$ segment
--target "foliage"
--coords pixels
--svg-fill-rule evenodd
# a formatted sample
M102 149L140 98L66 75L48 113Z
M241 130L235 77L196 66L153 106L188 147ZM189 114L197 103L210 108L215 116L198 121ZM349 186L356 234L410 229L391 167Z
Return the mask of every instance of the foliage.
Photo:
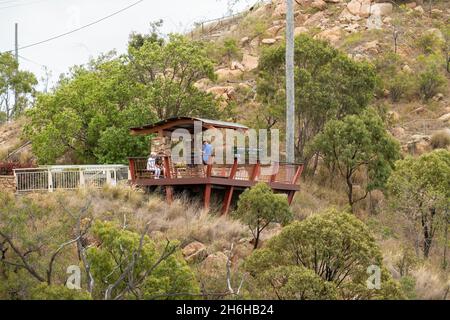
M234 215L241 220L241 222L249 226L254 238L254 248L257 249L261 232L270 224L275 222L283 224L283 225L289 223L293 218L293 216L286 198L284 195L274 194L270 187L265 183L261 182L250 188L245 190L241 195L238 202L238 207Z
M390 192L390 201L393 207L405 215L412 224L419 229L418 233L422 233L422 248L425 259L429 256L435 234L443 220L450 201L450 151L439 149L430 153L424 154L418 158L407 157L403 160L398 161L395 166L395 170L390 177L387 185Z
M433 148L433 149L448 148L446 147L450 146L450 134L448 131L444 130L436 132L431 136L431 140L430 141Z
M160 296L165 299L170 298L170 294L183 293L198 294L199 289L193 274L179 252L175 253L175 244L169 244L163 251L147 236L142 237L134 232L122 229L110 222L101 222L97 221L94 225L92 231L102 244L98 247L93 247L88 250L88 256L94 277L98 283L94 293L100 297L104 297L110 286L114 286L110 297L120 297L128 299L150 299ZM186 298L186 296L180 296L176 298ZM131 268L128 274L124 273Z
M213 65L206 55L201 44L173 35L167 43L159 41L153 34L149 36L131 35L128 56L105 55L93 60L86 66L74 67L70 76L63 78L53 93L39 95L35 107L29 111L30 122L24 131L32 142L33 150L40 163L53 164L59 158L68 153L72 154L76 163L127 163L127 157L136 156L145 156L148 152L148 137L130 137L128 128L154 122L160 119L178 116L189 116L218 117L217 104L212 95L201 92L194 86L195 82L204 77L214 78Z
M31 168L35 167L35 165L31 163L8 162L1 162L0 160L0 175L13 175L14 173L14 169L25 168Z
M5 52L7 53L0 53L0 123L18 116L29 106L35 91L35 86L37 82L36 78L31 72L19 70L19 65L11 53Z
M31 299L34 300L91 300L92 298L89 293L81 290L70 289L65 286L61 285L54 285L50 286L44 283L37 286L31 290Z
M229 38L224 40L222 49L224 53L224 54L227 58L228 62L231 63L232 59L239 59L240 51L239 47L236 40L232 38Z
M388 90L390 99L394 102L398 102L401 98L413 96L411 95L415 93L415 79L413 74L409 71L402 70L402 64L401 57L395 53L389 51L380 55L375 61L375 66L378 76L379 81L378 86L378 95L383 94L382 90Z
M323 127L327 120L336 118L340 119L346 115L360 113L367 105L371 99L375 88L376 78L374 69L367 62L356 62L343 53L335 49L325 41L315 40L304 34L295 39L295 81L302 84L296 87L295 97L296 105L296 117L298 128L296 136L296 155L298 159L304 158L304 147ZM257 91L263 106L258 115L258 121L268 126L284 121L285 99L285 45L267 48L263 52L260 59L260 70L257 82Z
M423 34L418 37L416 41L416 45L424 54L428 54L437 53L442 48L443 44L443 40L433 32L428 32L424 34Z
M388 274L382 267L382 257L374 239L365 225L351 214L332 210L324 213L311 216L301 222L297 221L284 228L281 233L270 240L265 248L257 250L247 259L245 266L252 278L264 285L260 291L275 290L267 277L269 271L275 274L283 273L279 267L299 267L314 272L324 282L319 282L316 277L312 277L301 269L297 269L296 274L293 278L300 282L307 281L308 285L302 283L300 288L310 287L314 292L308 292L306 298L314 299L316 290L327 290L329 298L359 299L382 298L390 299L401 297L401 292ZM380 290L369 290L365 284L368 277L367 268L372 265L379 266L382 270ZM291 289L289 293L290 297L298 293ZM290 290L289 286L285 288L281 287L285 290ZM285 282L289 285L289 281Z
M168 42L161 46L156 42L146 41L138 50L132 46L128 48L130 63L130 72L132 76L148 93L149 103L159 119L163 119L182 115L187 116L219 117L217 105L212 96L197 89L194 85L197 81L204 78L215 79L213 62L207 57L205 46L201 42L191 41L181 35L171 35Z
M432 55L427 57L422 57L419 59L422 64L422 68L421 72L417 75L418 91L420 96L426 101L434 97L443 87L447 82L446 78L442 75L441 68L441 57Z
M341 120L330 120L325 126L323 132L316 136L311 145L312 152L319 152L323 157L326 165L332 175L337 172L345 181L347 186L348 203L352 207L357 202L365 198L371 190L383 188L393 167L394 161L400 157L399 145L387 132L381 119L374 110L368 109L360 115L351 115L347 116ZM354 198L354 177L357 172L364 172L367 176L367 182L362 196L358 198Z
M335 300L338 296L336 287L334 283L325 281L313 271L301 266L279 266L265 271L257 278L259 286L267 290L261 290L261 298L266 299L293 300Z

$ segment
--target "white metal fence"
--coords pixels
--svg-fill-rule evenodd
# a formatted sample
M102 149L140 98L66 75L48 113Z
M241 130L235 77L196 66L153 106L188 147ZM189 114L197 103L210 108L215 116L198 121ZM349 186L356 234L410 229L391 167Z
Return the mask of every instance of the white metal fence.
M101 187L104 185L115 185L129 181L129 174L128 167L124 165L86 165L84 166L50 166L35 168L15 169L14 173L17 192L22 192L45 191L52 192L59 189L70 190L81 188L86 186L97 187Z

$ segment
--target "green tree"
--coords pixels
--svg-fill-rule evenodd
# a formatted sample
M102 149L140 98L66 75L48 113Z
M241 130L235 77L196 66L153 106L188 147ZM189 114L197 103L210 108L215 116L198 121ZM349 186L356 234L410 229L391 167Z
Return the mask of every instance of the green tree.
M161 248L145 235L140 235L134 232L122 229L110 222L97 222L93 226L92 234L100 240L101 246L88 249L87 256L90 263L92 272L97 284L94 294L101 298L143 299L168 298L179 293L186 293L186 296L176 296L176 298L187 298L200 292L193 273L177 249L177 245L169 243Z
M295 38L295 80L297 84L295 92L297 129L296 140L296 156L299 160L305 157L304 150L305 146L323 127L327 120L336 118L340 119L348 114L360 113L367 105L373 96L376 81L375 69L366 62L356 62L324 41L315 40L305 34ZM270 47L262 52L259 67L260 71L257 81L257 91L263 107L257 115L257 122L269 127L277 123L283 123L285 116L285 45Z
M353 215L333 210L314 215L302 221L297 221L285 227L280 234L272 238L264 248L254 251L244 264L252 279L265 286L260 287L261 291L269 290L276 293L278 289L287 292L287 298L301 298L300 290L307 289L305 299L315 299L319 298L330 299L338 298L347 299L393 299L403 297L398 286L391 278L388 272L383 268L381 252L366 225ZM378 266L381 271L381 288L377 290L368 288L366 282L369 276L367 269L373 265ZM289 277L293 283L298 280L298 288L289 285ZM280 275L284 278L283 282L273 284ZM313 277L310 272L306 272L305 269L314 273L317 277ZM318 282L317 276L322 280ZM270 274L273 276L271 281Z
M398 161L395 166L395 170L389 179L388 186L390 197L390 201L394 208L405 215L422 236L422 249L424 257L428 259L436 232L440 226L445 225L445 215L450 203L450 152L447 150L439 149L429 153L425 154L417 158L407 157L406 159ZM416 250L420 245L416 241Z
M0 113L4 113L7 121L18 116L29 106L33 96L37 82L36 78L31 72L19 70L19 64L10 53L0 53Z
M432 98L443 88L447 81L440 71L441 67L440 66L439 58L435 59L435 60L430 57L428 59L424 59L424 65L423 70L418 75L418 79L419 93L422 98L426 101Z
M182 116L220 117L217 104L212 95L201 91L194 85L197 81L204 78L215 79L213 61L207 56L205 46L201 42L191 41L181 35L171 35L169 41L160 46L160 42L146 41L138 48L129 45L128 52L130 63L130 72L132 76L148 93L149 103L159 119Z
M64 155L71 154L73 162L78 163L116 162L125 164L127 156L142 156L148 152L148 145L145 137L128 137L128 128L156 121L156 116L150 105L146 92L129 76L128 67L124 58L116 58L111 54L91 61L89 65L84 67L73 67L71 76L61 79L55 92L38 96L35 107L28 111L30 121L25 129L25 133L33 143L33 151L41 163L51 164ZM127 142L122 145L117 142Z
M351 115L347 116L341 120L330 120L325 126L323 132L316 136L311 146L311 152L319 152L322 156L326 165L329 168L331 176L337 172L345 180L347 188L348 204L353 208L355 203L365 198L371 190L383 188L392 170L394 163L400 156L400 148L398 143L388 134L382 120L373 109L368 109L360 115ZM354 192L354 177L357 172L361 172L367 176L367 182L364 188L362 196L355 197Z
M261 182L251 188L244 191L240 196L235 216L250 228L254 238L254 250L258 247L261 232L272 223L288 224L293 218L293 216L286 198L284 195L274 194L270 187L265 183Z

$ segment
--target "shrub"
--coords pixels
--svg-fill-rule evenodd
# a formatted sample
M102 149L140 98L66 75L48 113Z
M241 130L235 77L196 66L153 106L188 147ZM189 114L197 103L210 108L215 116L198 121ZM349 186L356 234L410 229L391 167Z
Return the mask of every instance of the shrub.
M435 52L442 44L442 40L434 33L429 32L420 36L416 41L416 47L417 47L425 54L431 54Z
M286 198L284 195L274 194L270 187L265 183L259 183L251 188L246 190L242 193L238 202L238 207L235 214L244 224L248 225L254 237L254 248L257 249L261 232L270 224L276 222L283 224L290 222L293 218L293 216Z
M443 131L439 131L433 134L431 138L431 146L434 148L432 149L447 148L449 145L450 147L450 134L448 131L442 130Z
M271 286L269 279L266 275L270 271L274 275L279 276L280 267L301 267L313 272L323 281L319 281L301 269L296 269L303 275L297 278L310 283L309 288L328 289L327 293L332 293L335 289L339 298L350 299L376 299L381 298L390 299L401 298L402 294L399 288L382 265L381 252L366 225L353 215L343 212L333 210L314 215L300 222L297 221L284 228L280 234L271 239L265 248L257 250L245 261L245 267L252 277L261 284L260 290L268 290ZM371 290L367 288L366 281L368 277L367 268L372 265L380 266L382 286L380 290ZM326 283L330 285L329 289L324 287ZM284 272L287 276L292 272Z
M419 92L421 96L424 100L429 100L438 93L440 89L446 82L445 76L441 75L437 67L431 66L433 67L428 67L425 71L419 74Z

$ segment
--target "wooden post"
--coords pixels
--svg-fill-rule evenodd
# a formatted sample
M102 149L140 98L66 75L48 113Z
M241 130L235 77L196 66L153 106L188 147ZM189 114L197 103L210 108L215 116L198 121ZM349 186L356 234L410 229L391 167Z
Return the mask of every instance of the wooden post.
M168 156L164 156L163 158L164 172L164 178L167 179L171 179L171 173L170 168L169 157ZM171 204L173 201L173 187L169 186L167 186L165 187L166 193L166 200L168 204Z
M129 159L129 167L131 179L132 184L135 184L136 180L135 163L134 159L130 158Z
M291 182L292 184L296 184L301 175L302 171L303 171L304 165L302 164L300 165L299 165L293 178Z
M222 214L223 214L227 215L229 211L234 190L234 186L230 186L226 192L226 193L224 197L222 209ZM228 179L234 179L235 176L237 171L238 163L237 158L235 158L234 161L233 165L230 172Z
M277 175L279 171L279 164L277 161L276 166L276 168L274 173L271 175L270 182L275 182L277 177Z
M258 177L259 179L260 171L260 162L258 159L257 162L254 166L253 171L251 176L250 181L257 181Z
M304 165L303 164L298 166L295 174L291 181L292 184L295 185L300 177L304 167ZM295 191L289 191L288 196L288 202L290 206L293 200L295 195Z
M204 208L208 210L210 206L211 188L211 184L207 183L205 186L204 197ZM207 179L211 177L212 169L212 165L210 164L207 165L206 173L206 177Z

